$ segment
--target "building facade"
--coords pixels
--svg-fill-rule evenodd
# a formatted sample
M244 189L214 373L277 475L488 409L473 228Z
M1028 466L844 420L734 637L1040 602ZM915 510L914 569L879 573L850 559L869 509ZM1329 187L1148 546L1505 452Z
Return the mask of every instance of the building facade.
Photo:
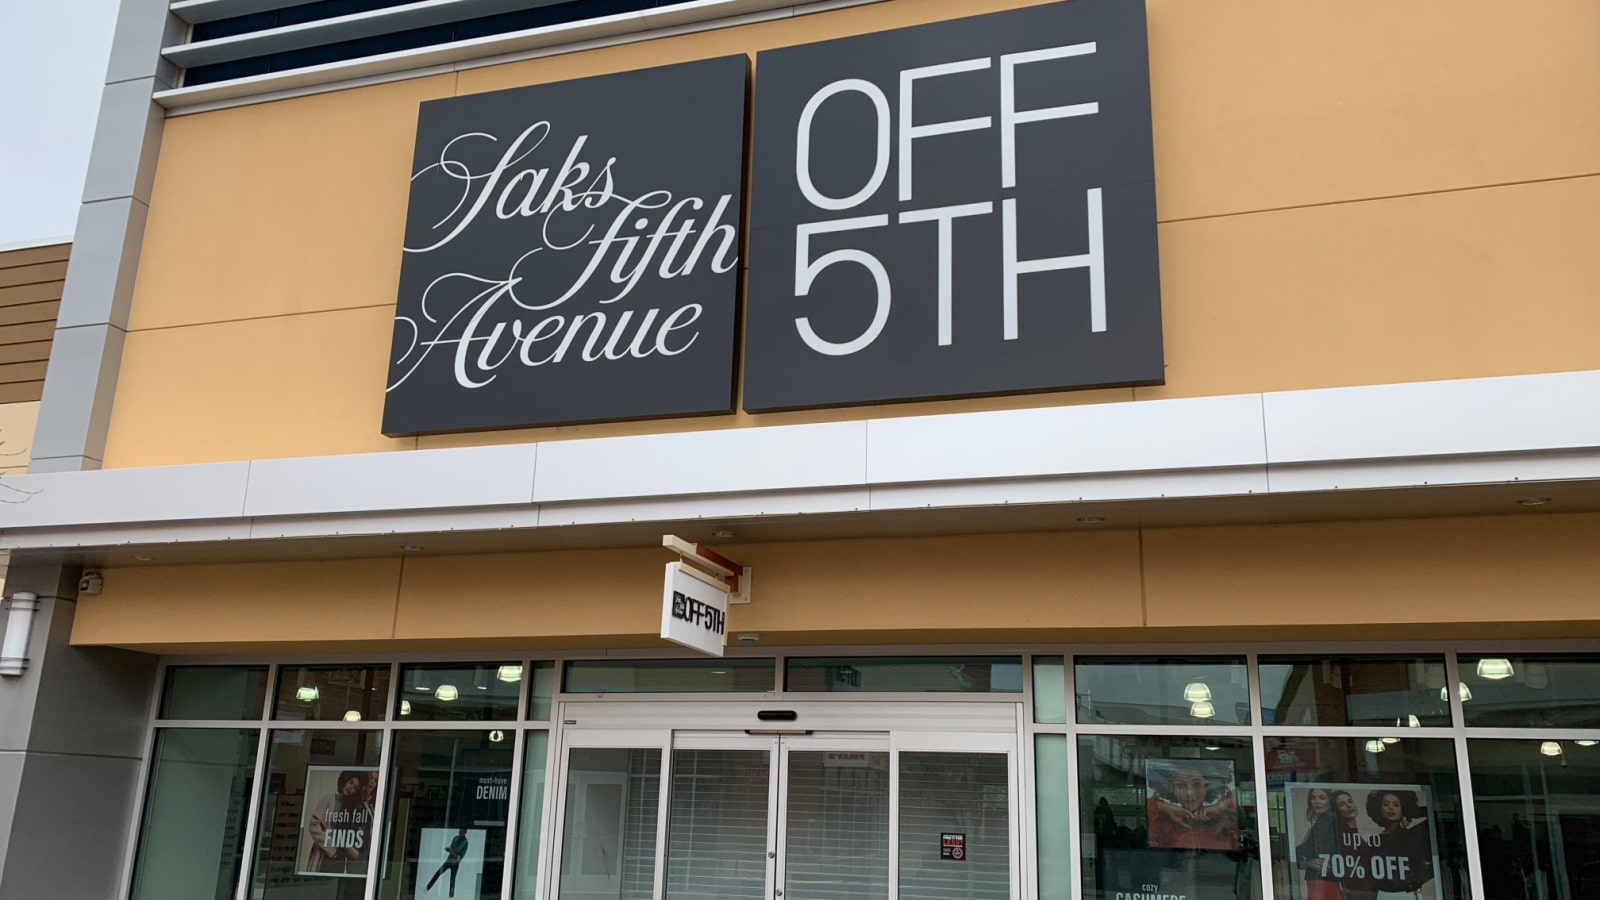
M1600 11L1590 0L1289 4L1271 0L824 0L301 2L123 0L79 223L54 326L26 474L6 475L0 546L11 554L0 690L0 897L318 900L718 898L984 900L1579 900L1600 895L1600 230ZM1 312L22 297L0 266Z

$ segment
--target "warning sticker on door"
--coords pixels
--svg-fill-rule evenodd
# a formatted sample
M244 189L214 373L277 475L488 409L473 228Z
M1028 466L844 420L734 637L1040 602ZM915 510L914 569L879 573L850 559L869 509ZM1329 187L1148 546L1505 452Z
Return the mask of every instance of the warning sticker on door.
M940 859L945 860L951 860L962 861L966 858L965 833L941 833Z

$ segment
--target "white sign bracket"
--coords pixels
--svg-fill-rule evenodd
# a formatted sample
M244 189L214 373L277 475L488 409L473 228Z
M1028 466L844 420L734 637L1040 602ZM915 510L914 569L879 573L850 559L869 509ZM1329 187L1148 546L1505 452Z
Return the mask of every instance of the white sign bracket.
M687 541L674 535L663 535L662 546L674 552L698 575L708 575L711 583L725 587L729 592L727 602L732 605L751 603L752 568L736 562L704 545Z

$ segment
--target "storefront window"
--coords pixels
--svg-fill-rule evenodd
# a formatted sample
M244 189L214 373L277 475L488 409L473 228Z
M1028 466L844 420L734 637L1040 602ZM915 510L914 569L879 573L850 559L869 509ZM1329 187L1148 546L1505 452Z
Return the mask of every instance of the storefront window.
M176 898L225 900L234 896L244 854L244 827L252 782L255 774L259 732L253 729L178 729L164 729L157 734L133 877L132 900L166 900Z
M160 718L198 720L251 720L261 718L267 690L267 666L176 666L168 668L160 708Z
M564 691L570 694L603 693L705 693L772 692L775 685L775 662L771 659L704 659L682 660L573 660L566 664Z
M1073 787L1067 735L1046 734L1035 737L1035 789L1038 896L1042 900L1069 900L1071 893L1072 830L1067 798Z
M1485 900L1522 900L1526 898L1600 898L1600 740L1507 740L1473 739L1468 745Z
M551 717L553 698L555 690L555 664L551 661L533 661L531 668L531 679L529 695L530 719L537 721L548 721Z
M529 731L525 737L524 767L519 816L514 895L518 900L535 900L540 869L542 843L543 813L546 801L549 733L545 731Z
M404 721L437 721L452 722L507 721L517 719L523 666L515 663L482 663L476 664L402 666L401 671L401 688L398 695L397 717Z
M1284 900L1371 900L1376 897L1412 900L1462 900L1469 896L1463 823L1454 743L1447 739L1409 738L1268 737L1265 744L1275 896Z
M1008 760L1005 754L967 753L903 752L899 754L899 900L946 900L957 883L963 900L1010 900L1011 854Z
M382 733L362 730L275 730L270 733L267 765L259 819L251 895L254 900L360 900L373 864Z
M1079 738L1080 841L1084 900L1123 900L1131 896L1181 896L1191 900L1244 900L1261 896L1255 779L1251 747L1247 738L1084 736Z
M1250 725L1251 717L1246 664L1244 657L1134 658L1078 658L1075 667L1075 686L1078 722L1139 725Z
M390 779L391 799L388 807L385 864L379 896L401 900L451 896L479 900L501 897L514 743L505 731L434 731L396 731Z
M1563 655L1489 656L1463 654L1459 659L1464 714L1468 726L1483 727L1600 728L1600 657Z
M649 900L653 895L655 874L662 754L659 749L575 748L570 751L566 776L566 807L562 831L558 900Z
M1064 658L1059 656L1049 657L1034 657L1032 661L1032 683L1034 710L1034 722L1042 724L1065 724L1067 719Z
M1261 657L1260 674L1264 725L1374 726L1448 726L1451 722L1443 656L1423 657Z
M273 718L280 720L324 721L380 721L384 719L388 700L391 666L382 665L353 667L331 666L280 667Z
M1022 689L1021 659L1017 657L862 657L858 658L791 658L786 661L786 689L795 692L945 692L968 693L1020 693Z

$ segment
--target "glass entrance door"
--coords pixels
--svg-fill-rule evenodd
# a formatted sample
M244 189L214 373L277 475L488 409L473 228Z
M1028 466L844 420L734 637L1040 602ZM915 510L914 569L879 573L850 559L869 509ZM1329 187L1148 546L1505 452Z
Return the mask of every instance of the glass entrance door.
M761 734L748 732L667 730L659 732L567 733L564 788L557 820L559 851L551 897L563 900L1011 900L1018 895L1015 735L919 732Z

